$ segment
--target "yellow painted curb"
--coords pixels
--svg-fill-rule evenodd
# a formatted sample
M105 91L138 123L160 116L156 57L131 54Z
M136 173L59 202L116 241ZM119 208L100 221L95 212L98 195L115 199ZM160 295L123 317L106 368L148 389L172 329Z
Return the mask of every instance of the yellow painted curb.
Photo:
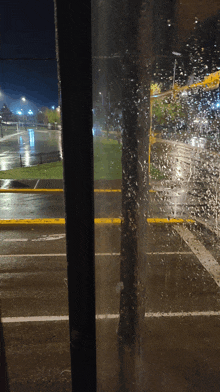
M1 187L0 192L1 193L39 193L56 192L63 192L63 189L30 189L26 188L14 189L2 189Z
M57 224L61 225L65 224L65 219L61 218L57 219L8 219L0 220L0 225L38 225L53 224Z
M119 218L96 218L95 220L94 218L94 223L97 224L121 224L121 219Z
M148 218L147 221L149 223L163 223L167 224L180 223L195 223L195 220L190 219L186 219L170 218L172 219L166 218Z
M36 193L59 192L63 192L63 189L52 189L54 188L48 189L31 189L27 188L13 189L6 189L0 188L0 193ZM119 189L94 189L94 192L97 193L121 193L121 190ZM151 189L149 192L156 192L156 191Z
M65 219L63 218L51 219L47 218L49 219L6 219L0 220L0 225L55 225L64 225L65 223ZM147 221L149 223L165 224L186 223L195 223L195 221L191 219L174 219L162 218L148 218ZM94 224L107 224L120 225L122 221L121 218L98 218L94 219Z
M149 223L165 224L184 223L195 223L195 221L191 219L186 219L170 218L172 219L164 218L148 218L147 221ZM94 223L97 224L121 224L122 220L123 219L117 218L99 218L95 219L94 218Z
M94 192L99 193L103 193L114 192L112 193L117 192L121 192L121 189L94 189Z
M121 193L121 189L94 189L94 192L97 193L111 193L109 192L117 193L117 192ZM149 192L157 192L154 190L150 189Z

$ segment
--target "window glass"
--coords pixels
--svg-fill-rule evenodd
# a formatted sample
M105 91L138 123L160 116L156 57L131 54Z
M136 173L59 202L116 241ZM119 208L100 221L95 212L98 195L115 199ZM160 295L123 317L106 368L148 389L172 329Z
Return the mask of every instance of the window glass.
M129 391L218 391L220 290L219 221L219 184L220 102L219 89L220 67L219 47L220 39L220 7L218 1L154 1L146 2L125 0L121 2L93 0L93 111L95 226L97 347L98 391L124 390Z

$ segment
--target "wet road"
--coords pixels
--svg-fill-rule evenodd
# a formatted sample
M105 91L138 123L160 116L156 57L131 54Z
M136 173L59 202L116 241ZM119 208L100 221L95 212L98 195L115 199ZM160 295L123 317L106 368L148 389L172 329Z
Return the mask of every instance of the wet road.
M219 285L202 264L203 248L196 254L192 243L202 244L205 248L215 259L218 264L218 275L220 267L219 249L212 250L216 239L196 226L183 227L162 225L153 225L148 228L148 244L146 244L146 263L144 279L146 290L145 318L142 345L142 355L143 361L141 371L143 386L145 391L218 391L220 379L219 367L220 351L219 323L220 309L220 292ZM120 284L119 286L120 257L107 253L120 253L119 228L103 229L97 227L96 238L103 238L105 231L108 239L102 247L101 241L96 249L99 254L96 258L96 268L97 312L100 316L97 321L98 368L99 391L114 391L119 390L119 368L117 331L118 323ZM183 237L187 233L191 239L187 244ZM109 245L114 242L114 249ZM133 362L129 370L131 374ZM102 320L103 313L106 318ZM102 252L109 255L101 255Z
M220 252L219 237L198 221L202 218L195 214L196 208L201 205L201 195L192 194L198 184L194 175L188 178L190 164L181 165L181 176L177 177L177 160L182 155L166 145L168 161L173 155L171 177L165 181L151 181L152 188L157 192L150 193L150 217L195 217L195 224L148 224L143 280L146 291L145 314L143 330L141 374L145 392L198 392L219 392L220 376L219 368L220 354ZM15 227L7 228L2 226L0 232L1 250L0 254L1 276L1 306L11 391L50 391L71 390L69 351L65 240L64 226L24 227ZM120 225L96 225L95 227L96 296L98 392L112 392L119 391L121 361L120 363L117 329L119 320L120 289L120 259L121 237ZM14 205L18 215L18 205L23 217L60 217L64 213L63 204L63 195L33 195L1 194L1 207ZM95 217L119 217L121 213L121 193L97 192L95 196ZM110 182L101 181L95 183L95 188L107 188L120 189L120 181ZM127 372L132 374L135 363L132 358ZM3 215L11 212L1 209ZM206 223L212 224L212 215ZM182 153L183 161L188 158ZM199 184L202 193L202 180Z
M47 194L24 194L4 193L0 193L0 219L18 219L53 218L64 218L64 206L63 193L59 194L55 193Z
M218 237L204 227L198 224L184 225L168 225L148 224L144 278L146 293L144 336L142 347L143 362L142 367L142 374L146 392L175 391L187 392L218 391L220 379L219 367L220 353L220 339L219 334L220 320L220 249ZM68 338L68 313L65 244L65 226L54 226L34 227L1 227L0 236L1 250L0 254L1 276L1 308L11 391L50 391L71 390L69 369L70 369ZM119 370L121 365L119 360L117 331L119 318L120 284L120 225L95 225L96 278L97 355L98 379L98 391L113 392L119 390ZM121 193L95 193L96 217L113 216L120 214ZM151 212L154 214L160 204L161 211L157 214L164 214L168 211L166 201L160 200L161 192L151 193ZM111 184L97 181L95 187L106 188L108 185L114 189L120 185L119 181ZM55 199L53 197L47 200L53 212ZM30 204L34 206L34 200L23 199L26 205ZM55 317L62 318L55 321Z
M69 338L68 323L68 311L65 237L64 226L60 227L38 227L1 229L0 235L1 247L0 258L1 276L0 284L1 288L1 309L10 387L10 391L71 391L70 372ZM54 321L54 316L58 316L58 320Z
M60 151L60 157L62 157L61 136L61 132L59 131L42 129L37 130L29 128L26 131L22 130L11 130L4 134L4 138L0 138L0 170L7 170L21 165L21 160L23 166L29 166L35 164L40 163L40 159L44 162L46 162L46 158L45 154L51 153L56 151ZM36 155L41 153L43 155L40 157Z
M219 282L220 258L220 249L213 234L198 225L149 225L146 247L146 263L145 270L146 298L143 349L144 362L143 373L147 391L218 391L220 378L219 370L220 342L219 332L220 324L220 286ZM64 226L31 227L27 228L2 228L0 233L1 249L0 259L1 267L1 308L11 391L51 391L70 390L70 365L68 339L68 313L65 244ZM95 238L96 266L96 295L98 391L118 391L119 375L118 342L116 333L119 317L120 281L120 226L108 225L96 225ZM213 265L212 270L208 269L203 258L204 248ZM55 321L54 316L63 318ZM219 269L213 263L214 258Z

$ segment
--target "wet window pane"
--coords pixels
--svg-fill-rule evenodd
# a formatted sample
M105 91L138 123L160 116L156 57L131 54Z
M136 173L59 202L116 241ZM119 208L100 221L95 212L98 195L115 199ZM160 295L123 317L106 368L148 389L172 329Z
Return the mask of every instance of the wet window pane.
M218 334L220 309L219 298L220 273L219 244L219 178L220 106L219 84L220 72L219 48L220 38L220 8L218 2L156 1L147 2L117 1L93 1L93 120L95 220L96 287L97 352L98 391L124 390L129 391L218 391L219 377L219 338Z

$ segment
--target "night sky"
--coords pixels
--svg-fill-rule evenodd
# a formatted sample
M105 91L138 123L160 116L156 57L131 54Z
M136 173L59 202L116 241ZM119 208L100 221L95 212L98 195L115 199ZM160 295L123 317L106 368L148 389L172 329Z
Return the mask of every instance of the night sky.
M0 63L0 87L3 92L13 99L17 99L23 96L34 103L39 107L46 106L58 105L57 68L56 60L41 61L31 60L3 60L9 58L56 58L55 47L54 5L53 0L0 0L0 57L3 59Z

